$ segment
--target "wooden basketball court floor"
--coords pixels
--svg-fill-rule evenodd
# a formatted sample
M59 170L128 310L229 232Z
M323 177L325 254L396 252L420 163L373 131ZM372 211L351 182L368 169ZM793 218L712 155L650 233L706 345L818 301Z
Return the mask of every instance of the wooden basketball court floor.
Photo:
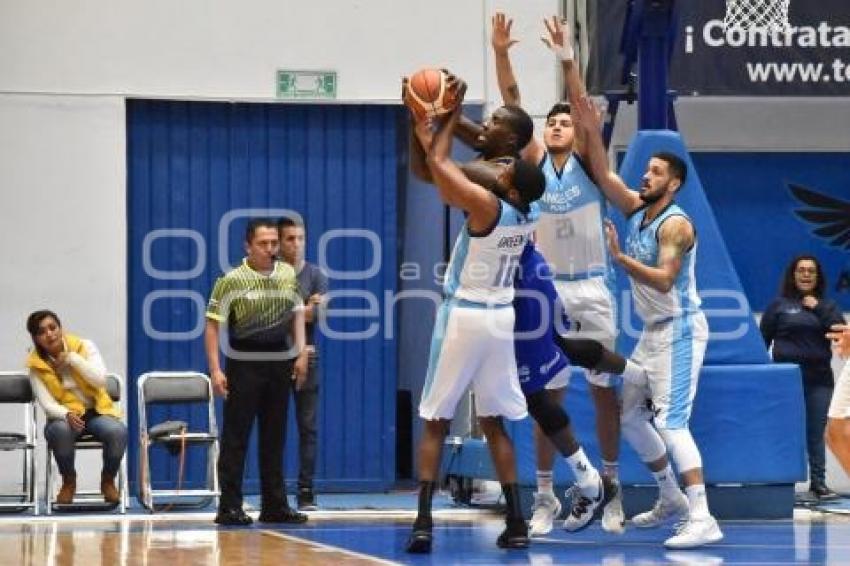
M402 549L414 514L411 510L369 509L313 512L308 523L296 526L255 524L245 528L217 528L212 521L213 513L176 513L112 515L71 514L50 516L0 515L0 564L65 566L128 565L318 565L439 564L626 565L686 564L691 565L743 564L756 565L781 564L850 564L850 517L849 503L836 505L834 513L798 509L793 520L767 521L722 521L725 539L716 545L688 551L666 551L661 544L673 526L648 530L629 528L623 536L604 533L597 523L581 533L567 533L556 528L550 535L533 541L529 550L507 551L496 548L495 540L503 524L498 516L489 510L444 508L436 511L434 553L422 556L409 556Z

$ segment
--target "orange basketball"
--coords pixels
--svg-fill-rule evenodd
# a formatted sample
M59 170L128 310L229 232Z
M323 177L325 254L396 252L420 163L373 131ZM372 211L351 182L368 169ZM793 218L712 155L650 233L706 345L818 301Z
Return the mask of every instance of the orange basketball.
M448 76L443 70L432 68L424 68L412 74L408 80L408 91L407 102L413 112L419 115L425 115L429 117L439 116L450 112L454 106L454 94L448 90Z

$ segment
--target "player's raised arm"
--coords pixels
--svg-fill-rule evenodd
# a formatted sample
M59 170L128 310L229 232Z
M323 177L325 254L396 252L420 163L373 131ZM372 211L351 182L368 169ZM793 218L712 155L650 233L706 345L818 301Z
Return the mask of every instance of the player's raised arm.
M476 141L483 131L483 126L461 114L458 119L457 124L454 126L453 133L459 140L467 146L474 149L476 145Z
M586 95L586 90L579 73L578 66L574 60L573 38L567 20L561 20L556 16L552 16L550 20L543 20L548 35L541 38L546 47L550 49L561 63L566 94L571 103Z
M499 210L498 199L494 194L483 187L469 180L463 172L451 158L452 133L461 115L460 107L466 87L462 80L452 87L458 89L458 99L455 108L440 122L434 135L433 142L427 156L427 163L442 199L448 204L465 210L469 215L469 227L474 230L484 230L490 226Z
M511 28L514 21L501 12L497 12L492 18L492 27L491 44L493 49L497 80L504 106L521 106L521 97L510 58L509 49L518 42L511 34ZM520 152L521 157L526 161L537 166L545 153L545 148L541 141L533 137L530 141Z
M497 12L491 19L492 25L491 44L493 48L497 80L503 104L521 106L521 100L520 93L513 70L508 50L519 41L511 37L512 19L507 18L503 12Z
M411 171L418 179L430 183L434 182L427 164L427 151L426 147L430 147L430 140L433 136L429 131L429 124L427 120L422 120L418 122L412 120L409 144L410 165Z
M685 255L693 246L695 237L693 227L689 221L683 216L672 216L663 222L658 232L659 248L657 265L653 267L644 264L638 260L627 255L620 249L617 232L610 220L606 225L606 232L612 259L621 265L632 278L662 293L666 293L670 291L682 267L682 260Z
M453 134L463 143L471 148L475 147L476 141L483 131L483 125L468 118L461 113L456 124L453 128ZM441 69L446 74L448 82L451 88L458 83L459 79L447 69ZM426 153L429 146L424 146L426 149Z
M573 38L567 20L561 20L556 16L552 16L550 20L543 20L547 31L547 36L542 36L541 40L553 53L560 62L563 76L565 93L570 102L571 107L587 95L585 86L579 72L578 64L574 60ZM575 128L573 151L586 162L588 159L585 137L579 128Z
M405 76L402 80L402 101L409 110L411 118L409 144L410 168L412 173L419 179L426 182L434 183L431 172L426 162L428 152L431 147L434 135L433 128L433 121L419 103L411 97L409 78ZM467 118L461 114L453 128L454 135L468 146L475 147L475 142L483 131L483 126ZM446 74L449 90L456 90L459 79L447 70L442 70ZM449 95L448 103L455 104Z
M430 133L429 121L423 113L417 111L418 107L409 101L409 81L408 77L402 77L402 101L409 108L411 116L409 146L410 169L414 176L423 181L432 183L431 174L426 162L427 152L430 147L432 135Z
M571 116L577 136L583 136L583 156L593 178L608 200L614 204L622 213L628 216L643 205L637 191L632 190L627 187L620 176L610 170L607 153L602 139L600 117L596 107L587 95L576 98L575 102L571 104Z

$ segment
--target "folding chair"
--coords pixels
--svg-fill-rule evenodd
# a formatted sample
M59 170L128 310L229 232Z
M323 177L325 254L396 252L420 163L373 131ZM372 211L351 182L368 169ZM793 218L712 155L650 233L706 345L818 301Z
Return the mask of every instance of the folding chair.
M0 450L7 452L23 450L22 491L17 493L0 493L0 511L20 511L31 508L34 515L39 515L35 453L37 434L35 406L33 394L28 374L20 372L0 372L0 404L13 404L22 406L23 425L18 432L0 431Z
M219 442L211 380L205 374L194 372L149 372L140 376L138 383L138 405L140 444L139 502L152 513L155 509L155 498L168 498L167 507L203 507L214 501L217 505L220 492L217 468ZM190 445L205 445L207 449L206 468L206 486L202 489L179 489L179 480L177 489L153 489L150 463L151 447L161 445L181 445L181 458L185 456L186 448ZM200 431L188 430L188 423L183 430L172 429L165 434L151 435L153 427L147 422L148 405L203 405L207 408L206 430Z
M127 461L126 452L122 459L118 475L118 489L120 497L118 505L103 501L101 491L77 491L74 500L70 505L58 504L53 501L54 497L53 472L55 465L52 452L49 447L46 451L47 465L47 470L45 482L46 504L46 510L48 515L52 514L53 510L74 511L105 510L116 508L123 515L126 511L128 497L127 492ZM121 421L126 427L126 410L122 401L124 388L123 380L118 374L108 373L106 377L106 389L112 400L121 409L122 415ZM75 443L75 450L102 450L103 444L87 433L79 437Z

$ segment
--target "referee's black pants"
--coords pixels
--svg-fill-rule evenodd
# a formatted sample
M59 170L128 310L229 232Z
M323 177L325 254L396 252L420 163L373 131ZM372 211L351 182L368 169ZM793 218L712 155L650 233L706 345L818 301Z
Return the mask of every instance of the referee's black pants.
M224 370L228 381L228 396L224 403L224 416L221 439L221 452L218 463L221 493L219 510L241 509L243 503L242 486L248 442L255 418L259 424L258 450L262 499L261 503L263 511L274 512L287 506L283 476L283 454L286 431L287 413L294 360L276 361L246 361L227 358Z

